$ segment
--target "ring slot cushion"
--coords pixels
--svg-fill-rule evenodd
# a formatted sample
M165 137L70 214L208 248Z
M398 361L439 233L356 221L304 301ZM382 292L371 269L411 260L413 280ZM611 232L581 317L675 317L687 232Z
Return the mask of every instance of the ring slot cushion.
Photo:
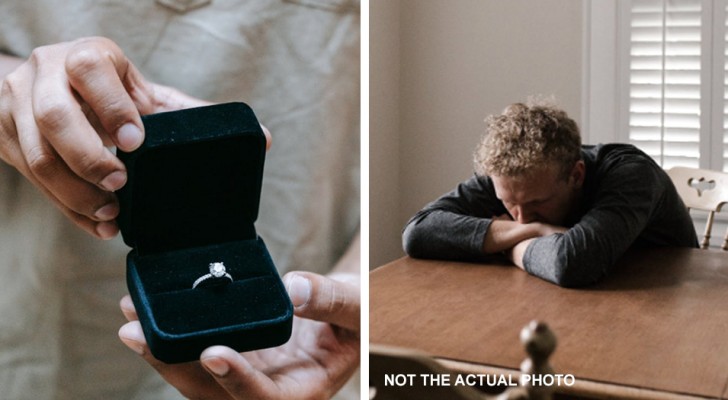
M281 345L290 338L294 309L263 240L257 235L254 225L258 212L266 145L266 138L251 108L242 103L223 104L144 116L145 141L137 150L129 153L118 151L117 155L126 165L128 177L126 185L117 192L120 204L118 223L125 243L133 248L127 256L127 284L150 350L157 359L169 363L197 360L204 349L213 345L226 345L240 352ZM222 261L234 281L227 284L205 285L192 289L193 281L209 272L208 264Z

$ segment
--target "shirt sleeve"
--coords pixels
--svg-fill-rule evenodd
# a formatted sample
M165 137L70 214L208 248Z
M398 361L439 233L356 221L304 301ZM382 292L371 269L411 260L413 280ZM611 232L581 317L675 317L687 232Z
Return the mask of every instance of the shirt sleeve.
M535 239L529 244L524 255L524 266L527 272L559 285L569 287L581 286L593 283L604 277L616 262L636 240L650 222L662 199L668 178L655 165L637 162L629 162L615 166L602 177L595 195L593 204L579 222L563 234L556 234Z
M472 178L458 185L456 189L429 204L410 219L403 232L403 246L406 253L412 257L456 260L477 258L483 255L483 241L494 216L504 214L506 210L497 198L491 180L486 177L473 176Z

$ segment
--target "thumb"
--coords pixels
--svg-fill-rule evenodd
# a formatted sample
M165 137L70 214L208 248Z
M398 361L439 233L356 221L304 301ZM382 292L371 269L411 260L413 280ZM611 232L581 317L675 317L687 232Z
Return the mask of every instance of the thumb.
M142 114L148 114L156 112L173 111L183 109L206 106L215 104L206 100L199 99L186 94L174 88L157 84L152 84L153 91L153 102L137 102L139 103L146 104L146 108L141 110ZM266 150L270 150L272 139L270 131L265 126L260 124L266 139Z
M294 307L294 314L299 317L330 323L356 332L360 331L360 291L358 286L350 283L335 280L310 272L290 272L283 277L284 282Z

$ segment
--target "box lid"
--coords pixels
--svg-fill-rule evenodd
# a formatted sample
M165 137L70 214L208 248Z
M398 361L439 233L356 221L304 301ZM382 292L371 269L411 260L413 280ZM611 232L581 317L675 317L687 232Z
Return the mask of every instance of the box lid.
M120 213L117 220L125 243L138 251L140 255L238 240L253 239L257 237L254 226L258 213L266 144L265 136L251 108L242 103L228 103L217 105L142 116L146 134L144 142L137 150L129 153L120 151L116 154L126 165L128 176L127 184L117 192L120 204Z

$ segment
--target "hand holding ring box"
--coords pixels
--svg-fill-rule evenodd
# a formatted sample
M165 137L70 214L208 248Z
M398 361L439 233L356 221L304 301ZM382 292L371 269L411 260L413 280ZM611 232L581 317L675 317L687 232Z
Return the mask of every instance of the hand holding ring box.
M240 352L281 345L289 339L292 327L293 309L285 288L262 239L257 235L254 225L258 212L266 145L265 136L252 110L242 102L217 105L143 116L146 138L141 147L130 153L117 152L128 171L128 182L118 193L121 208L118 222L124 240L132 249L127 258L127 284L151 352L157 359L169 363L197 360L204 349L214 345L226 345ZM207 274L211 276L203 280L220 283L197 282Z

